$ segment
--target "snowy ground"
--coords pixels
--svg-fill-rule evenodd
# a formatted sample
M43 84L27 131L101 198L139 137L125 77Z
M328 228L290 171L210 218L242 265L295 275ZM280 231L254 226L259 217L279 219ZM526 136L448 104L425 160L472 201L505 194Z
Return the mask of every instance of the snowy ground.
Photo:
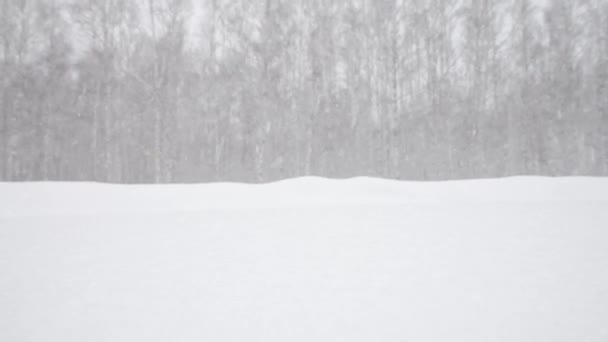
M210 341L214 342L369 341L519 341L608 341L608 179L576 178L523 178L435 183L409 183L362 178L340 181L305 178L264 185L213 184L209 185L131 186L55 183L0 184L0 341L82 342L87 341Z

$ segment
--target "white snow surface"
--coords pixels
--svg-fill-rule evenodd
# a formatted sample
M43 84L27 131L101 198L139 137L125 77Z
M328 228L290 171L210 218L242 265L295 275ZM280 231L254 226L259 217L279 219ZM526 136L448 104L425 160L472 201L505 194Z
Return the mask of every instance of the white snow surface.
M108 185L84 183L0 183L0 342L160 341L265 342L308 341L400 341L531 341L608 341L608 178L560 178L520 177L503 179L420 183L361 178L336 180L309 177L262 185L229 184L187 185Z

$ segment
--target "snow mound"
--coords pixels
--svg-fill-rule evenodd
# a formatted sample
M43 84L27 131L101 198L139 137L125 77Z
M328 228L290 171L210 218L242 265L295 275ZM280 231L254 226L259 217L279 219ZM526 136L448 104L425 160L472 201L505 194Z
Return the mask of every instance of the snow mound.
M410 203L484 202L568 201L608 201L608 179L586 178L564 178L518 177L501 179L435 182L406 182L362 177L343 180L333 180L316 177L303 177L269 184L252 184L220 183L193 185L114 185L91 183L0 183L0 216L56 215L69 214L142 213L196 212L220 208L268 208L370 204L399 205Z
M503 179L423 183L361 178L336 180L309 177L262 185L224 184L190 185L108 185L84 183L0 183L0 341L96 342L171 341L303 341L425 341L508 342L578 341L607 342L608 336L608 179L519 177Z

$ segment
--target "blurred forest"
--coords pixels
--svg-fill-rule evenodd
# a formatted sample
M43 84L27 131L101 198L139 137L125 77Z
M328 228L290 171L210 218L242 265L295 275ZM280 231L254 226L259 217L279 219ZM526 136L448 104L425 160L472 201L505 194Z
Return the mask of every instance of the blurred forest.
M339 177L362 175L415 180L457 179L517 175L608 175L608 0L243 0L0 0L0 180L85 180L138 183L233 181L260 182L304 175Z

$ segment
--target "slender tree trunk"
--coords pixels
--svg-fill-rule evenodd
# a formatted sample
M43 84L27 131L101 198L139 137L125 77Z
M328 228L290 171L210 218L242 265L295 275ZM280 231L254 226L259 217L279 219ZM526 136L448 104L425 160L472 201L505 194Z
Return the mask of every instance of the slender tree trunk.
M2 94L1 112L2 118L1 117L2 124L0 127L0 133L1 137L0 144L0 181L5 181L10 179L9 161L10 159L9 148L9 144L11 133L10 125L9 120L9 116L12 112L9 108L9 100L6 94L7 90L8 89L4 88Z
M162 162L162 114L158 105L159 103L157 98L159 94L158 91L158 66L159 68L158 51L155 47L155 53L153 67L152 95L150 101L150 105L154 115L154 183L160 183L163 177ZM154 0L148 0L150 22L152 33L153 44L157 45L156 25L155 2Z
M11 112L9 108L9 97L7 93L9 88L10 76L8 76L10 65L9 61L11 52L10 49L10 38L6 32L2 32L5 33L1 37L3 45L2 49L3 53L0 68L5 76L0 79L0 84L2 88L0 88L0 119L1 123L0 130L0 181L4 180L8 180L8 163L9 158L8 153L8 148L10 132L9 123L9 116ZM0 19L0 27L8 26L9 14L9 1L2 1L2 11L3 15Z

